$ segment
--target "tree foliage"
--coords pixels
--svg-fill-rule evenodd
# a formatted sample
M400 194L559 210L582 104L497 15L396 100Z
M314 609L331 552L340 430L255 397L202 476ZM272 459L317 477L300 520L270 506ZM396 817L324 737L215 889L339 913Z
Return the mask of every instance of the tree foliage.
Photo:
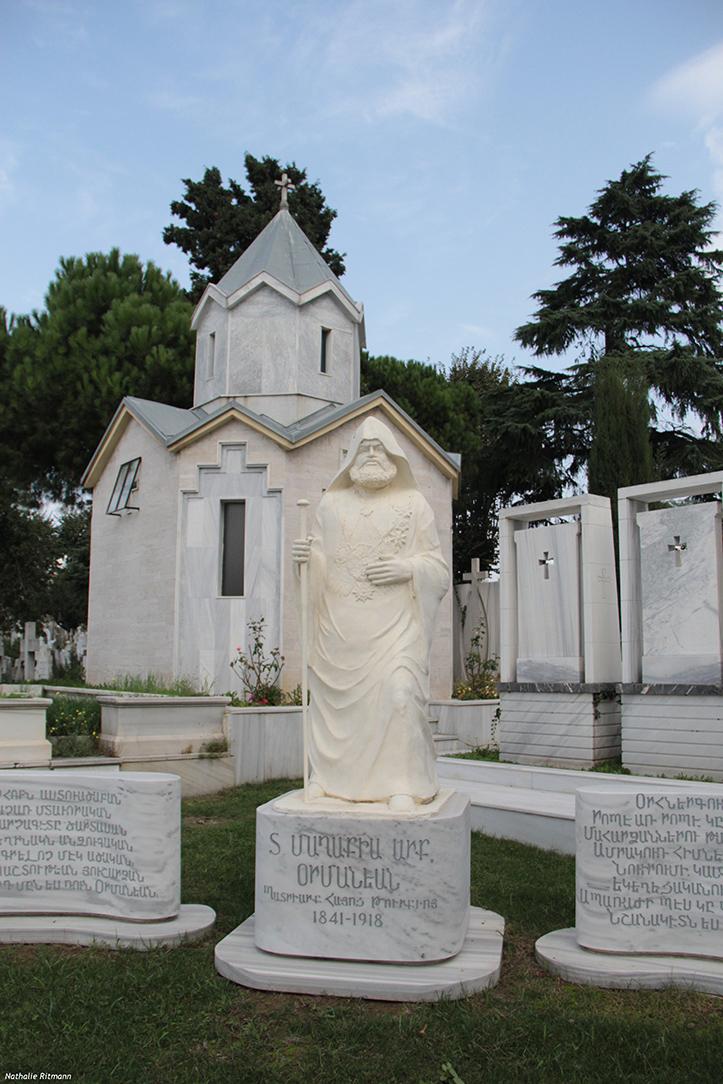
M703 432L703 446L721 436L723 332L723 302L718 287L723 267L723 252L711 247L715 203L699 205L696 191L686 191L675 197L661 192L664 177L653 169L650 154L604 186L586 216L558 218L555 235L561 244L556 266L574 268L571 274L553 287L533 294L540 305L532 321L517 328L516 339L538 355L561 354L574 346L587 354L588 367L579 369L581 394L602 357L613 356L620 359L606 374L607 386L627 359L633 369L641 363L647 383L681 423L689 410L699 417ZM666 468L680 470L685 466L673 453L694 438L682 428L678 434L688 441L668 440L666 446ZM698 452L705 458L708 450L702 446Z
M198 300L209 282L218 282L279 210L279 188L274 184L285 170L295 187L289 194L289 209L302 229L337 276L344 274L344 255L326 245L336 212L328 206L319 184L306 181L306 170L289 163L282 167L277 159L267 156L260 160L246 153L244 161L249 191L232 178L225 187L218 167L207 168L201 180L184 179L184 197L171 203L171 213L186 224L172 223L163 230L163 239L168 244L176 244L190 259L193 300Z
M460 494L454 504L454 564L457 577L469 569L470 558L479 557L483 567L494 568L497 558L497 518L500 508L516 500L540 500L557 496L571 479L581 444L579 413L574 395L565 400L552 374L544 374L536 383L517 380L501 358L489 358L484 351L465 349L453 357L449 373L423 363L387 357L362 357L362 394L382 388L445 450L462 454Z
M7 476L0 478L0 537L2 541L2 559L0 563L0 631L6 631L19 622L37 620L47 614L51 587L59 556L59 547L56 532L50 519L42 514L33 499L18 489Z
M50 585L47 612L66 629L72 629L87 623L89 580L91 503L76 507L69 507L64 510L55 529L59 556L58 564Z
M0 341L0 374L5 392L0 409L0 429L4 446L0 450L10 472L19 483L57 499L74 500L83 471L121 399L128 394L186 407L191 401L193 376L193 342L190 328L191 306L179 284L149 261L145 266L136 255L122 255L116 248L108 254L92 253L83 258L64 258L48 290L43 312L4 321Z
M647 382L642 367L629 357L607 355L598 363L594 389L593 430L588 469L589 491L610 498L613 510L613 525L617 523L616 510L617 488L651 480L655 476L650 435L650 408Z

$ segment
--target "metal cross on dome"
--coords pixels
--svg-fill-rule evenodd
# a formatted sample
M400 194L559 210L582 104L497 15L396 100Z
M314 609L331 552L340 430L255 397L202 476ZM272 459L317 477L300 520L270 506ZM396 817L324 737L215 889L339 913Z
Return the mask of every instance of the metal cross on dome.
M674 536L674 543L668 545L668 552L674 552L676 556L676 566L682 566L682 554L687 548L687 543L681 541L680 536Z
M538 559L538 565L544 566L544 579L550 579L550 566L554 564L554 556L550 556L549 551L544 551L542 559Z
M289 180L287 173L284 171L280 180L275 180L274 184L281 189L281 208L288 208L288 192L295 189L295 184Z

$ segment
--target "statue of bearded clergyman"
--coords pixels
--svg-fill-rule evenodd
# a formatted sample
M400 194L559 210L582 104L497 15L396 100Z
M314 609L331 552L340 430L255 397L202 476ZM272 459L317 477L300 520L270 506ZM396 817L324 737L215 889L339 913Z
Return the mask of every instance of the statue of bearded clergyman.
M413 811L416 802L429 802L438 791L433 744L427 716L429 689L429 656L436 612L449 584L448 568L442 556L431 508L417 487L407 459L388 426L371 417L358 428L345 462L321 499L311 538L295 540L292 553L297 568L308 562L309 588L309 681L310 699L309 798L329 796L355 801L386 801L394 811Z

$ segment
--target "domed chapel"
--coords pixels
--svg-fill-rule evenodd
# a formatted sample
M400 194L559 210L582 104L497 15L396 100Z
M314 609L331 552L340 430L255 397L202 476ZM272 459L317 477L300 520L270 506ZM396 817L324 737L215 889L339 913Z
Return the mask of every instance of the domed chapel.
M300 682L300 648L289 546L300 530L299 498L310 500L309 524L325 486L339 470L359 423L371 415L391 427L435 516L443 554L452 568L452 502L459 480L460 457L441 448L382 390L360 397L360 351L365 345L364 306L354 301L290 214L284 179L280 210L217 284L208 285L194 312L191 325L196 334L194 403L187 409L128 396L120 403L83 476L82 484L93 492L87 668L88 682L109 682L118 675L158 674L165 679L183 678L218 694L240 686L229 664L239 645L248 648L247 622L264 618L267 651L277 646L286 659L280 682L288 690ZM449 697L452 680L452 592L441 604L432 651L431 696Z

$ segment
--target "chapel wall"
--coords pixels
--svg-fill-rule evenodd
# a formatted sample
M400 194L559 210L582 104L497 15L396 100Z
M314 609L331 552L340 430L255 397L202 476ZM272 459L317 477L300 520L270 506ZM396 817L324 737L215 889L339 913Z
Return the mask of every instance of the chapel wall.
M229 332L228 383L227 395L273 394L288 394L297 391L297 305L266 285L260 288L226 312Z
M228 337L228 312L213 300L205 305L196 333L194 396L194 406L206 403L217 397L226 395L229 344ZM212 348L211 343L212 333L215 337Z
M312 530L317 507L324 490L343 462L343 452L347 450L361 419L355 418L325 435L320 436L291 452L286 451L270 438L235 420L195 442L182 452L179 479L181 488L195 489L197 485L197 464L218 463L220 443L246 442L245 460L248 465L265 464L264 482L268 488L282 490L282 505L278 531L267 524L263 545L268 553L281 553L280 572L274 580L277 602L269 591L257 591L254 616L265 616L270 633L266 643L267 649L278 646L286 660L282 678L282 686L289 691L301 682L301 663L297 600L290 555L291 544L299 531L298 499L310 500L309 526ZM370 412L392 428L407 456L421 491L429 502L435 515L442 552L452 570L452 484L403 432L397 429L382 410ZM442 601L437 618L431 657L431 694L434 699L450 696L452 681L452 594L451 589ZM218 643L233 647L246 641L247 610L237 605L233 622L229 627L220 616L216 635ZM279 628L278 640L273 639L274 628Z
M169 679L173 671L173 642L176 554L176 513L177 487L175 458L136 421L131 420L109 459L93 492L90 567L90 584L86 672L89 683L111 681L118 675L145 675L150 672ZM139 456L141 460L137 490L129 502L140 509L123 516L108 515L106 509L121 465Z

